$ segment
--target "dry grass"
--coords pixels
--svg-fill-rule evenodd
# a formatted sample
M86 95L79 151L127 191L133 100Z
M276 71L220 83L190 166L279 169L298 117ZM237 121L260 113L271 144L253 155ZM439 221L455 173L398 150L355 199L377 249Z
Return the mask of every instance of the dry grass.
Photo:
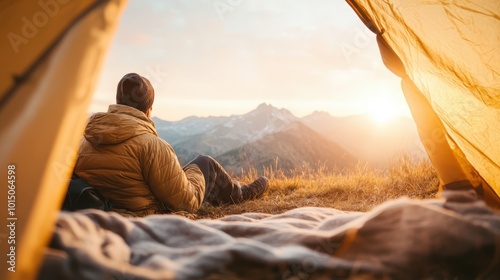
M367 211L385 201L404 196L412 198L433 198L438 190L438 180L430 161L412 161L409 156L404 155L391 161L387 168L379 169L370 167L366 164L359 163L354 170L334 174L323 169L302 168L294 172L295 176L287 177L281 172L270 167L264 170L264 175L270 179L270 186L265 195L260 199L236 205L217 206L205 205L191 218L218 218L226 215L253 212L258 212L276 214L295 208L304 206L327 207L352 211ZM243 183L249 183L258 176L254 170L238 178Z

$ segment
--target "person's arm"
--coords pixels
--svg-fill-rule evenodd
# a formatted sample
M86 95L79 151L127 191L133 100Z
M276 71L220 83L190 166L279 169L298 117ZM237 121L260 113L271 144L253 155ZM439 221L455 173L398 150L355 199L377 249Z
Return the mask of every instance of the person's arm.
M145 145L141 165L144 178L154 195L174 211L184 211L193 212L199 209L203 201L205 190L205 184L203 175L200 170L199 175L195 172L190 172L187 174L183 170L172 147L166 142L158 138Z

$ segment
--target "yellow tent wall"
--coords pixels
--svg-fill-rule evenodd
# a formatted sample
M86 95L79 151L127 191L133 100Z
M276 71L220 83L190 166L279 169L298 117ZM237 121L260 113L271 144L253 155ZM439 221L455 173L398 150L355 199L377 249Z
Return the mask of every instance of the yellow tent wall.
M382 53L384 43L399 60L385 57L384 61L388 67L403 78L403 88L428 153L444 184L463 179L478 181L477 173L491 188L485 187L485 198L496 200L500 192L500 16L500 1L480 0L449 1L445 0L394 0L382 1L360 0L346 0L370 29L377 34ZM467 176L462 178L462 172Z
M67 188L68 179L72 170L81 135L86 121L87 108L91 98L105 54L126 1L119 0L101 1L71 1L65 0L27 1L14 0L0 2L0 33L5 37L0 41L2 66L0 70L0 164L4 179L0 203L4 208L1 212L0 241L0 279L30 279L35 276L45 247L51 235L56 216ZM15 180L10 182L15 186L15 210L9 214L7 207L7 183L8 166L15 166ZM11 251L11 246L15 246L15 272L10 272L7 253ZM15 231L11 231L6 225L15 222ZM14 235L15 244L7 238Z

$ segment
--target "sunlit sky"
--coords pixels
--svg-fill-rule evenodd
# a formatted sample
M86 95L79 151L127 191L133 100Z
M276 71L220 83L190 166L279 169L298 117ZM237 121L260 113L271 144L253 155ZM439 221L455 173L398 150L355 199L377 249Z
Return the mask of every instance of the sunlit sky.
M374 36L361 22L346 2L342 0L210 0L188 1L130 0L126 9L109 52L89 112L106 111L109 104L115 103L116 84L125 73L135 72L149 78L155 88L156 96L152 115L166 120L175 121L191 115L204 116L223 116L246 113L264 102L280 108L286 108L300 118L315 111L325 111L335 116L369 113L385 119L392 114L410 116L409 111L400 88L400 80L383 65Z

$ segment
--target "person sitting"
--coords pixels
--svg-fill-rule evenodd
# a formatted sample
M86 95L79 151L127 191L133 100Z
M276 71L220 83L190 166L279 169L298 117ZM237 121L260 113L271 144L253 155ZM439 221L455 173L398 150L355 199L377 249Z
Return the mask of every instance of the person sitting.
M182 167L171 145L159 137L150 117L154 100L154 90L149 80L135 73L128 73L117 84L116 104L110 105L107 112L93 114L90 118L85 130L74 170L74 174L96 188L102 195L111 201L112 210L126 215L139 216L180 211L194 212L200 208L204 201L215 205L222 204L237 203L261 197L268 187L268 178L260 177L250 184L242 186L229 175L219 163L210 156L200 155Z

